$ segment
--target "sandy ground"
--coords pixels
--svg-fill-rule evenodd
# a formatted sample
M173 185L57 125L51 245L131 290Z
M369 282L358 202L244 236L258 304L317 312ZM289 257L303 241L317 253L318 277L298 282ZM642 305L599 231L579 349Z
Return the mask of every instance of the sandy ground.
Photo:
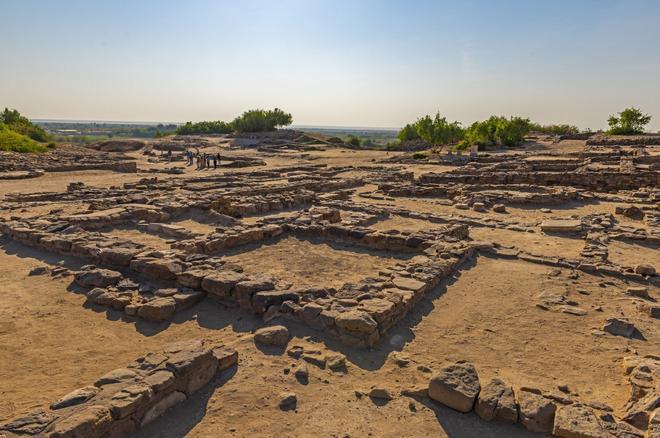
M159 250L167 250L171 249L170 245L167 240L157 235L148 233L133 229L119 228L104 232L105 234L117 237L145 245L151 248Z
M262 273L293 284L294 289L306 286L321 287L325 286L339 288L345 283L356 283L368 276L377 276L378 271L392 266L404 258L395 258L393 254L381 251L365 250L346 245L326 242L318 240L304 240L290 236L260 245L249 245L241 248L239 253L223 257L224 259L242 266L245 272L257 274Z
M437 291L420 307L419 312L426 314L412 330L399 329L399 333L407 342L404 351L421 363L434 368L447 361L466 359L472 361L483 376L497 375L508 381L555 391L558 384L566 384L584 400L602 400L618 410L629 394L629 387L624 381L620 360L632 350L642 355L657 352L660 345L660 335L654 322L644 313L638 301L625 296L625 284L618 281L603 282L599 277L583 275L577 280L568 279L565 271L558 277L549 276L550 268L519 261L499 260L480 257L471 269L463 271L455 283ZM638 326L647 341L591 333L596 329L601 329L606 316L626 316ZM578 316L536 308L539 293L561 293L587 311L587 316ZM410 319L414 323L420 317L418 313ZM587 291L588 295L577 292L578 288ZM657 296L660 291L656 287L653 292ZM600 306L603 311L594 310Z
M566 238L551 236L541 233L536 233L520 232L503 229L496 229L481 227L472 227L470 230L470 237L475 240L488 241L496 243L505 246L511 246L532 254L558 257L577 258L584 247L585 241L579 238Z
M280 350L257 349L249 333L265 323L243 312L208 300L180 314L170 323L154 324L85 304L85 298L71 286L71 277L28 276L33 267L60 263L76 269L82 261L52 256L0 237L0 423L37 406L44 406L75 388L87 385L103 374L177 339L202 338L225 342L239 350L240 360L236 371L218 376L209 386L139 433L143 437L215 436L296 437L419 437L507 437L530 436L523 428L482 422L474 415L462 415L431 402L400 395L401 390L426 386L432 374L418 369L419 365L435 370L452 361L464 359L474 362L483 382L496 375L516 385L527 385L553 391L565 383L579 399L607 402L618 412L630 391L620 367L622 358L631 354L656 354L660 349L660 331L646 313L648 302L625 295L625 282L583 274L570 279L566 270L555 275L549 267L522 262L481 257L462 268L461 273L432 292L371 350L351 350L306 327L286 322L294 336L289 345L303 345L306 349L346 353L349 363L346 375L309 366L311 378L307 386L296 381L290 370L301 363ZM288 237L234 250L225 256L249 272L270 274L295 286L338 286L368 277L400 260L390 253L362 250L348 246ZM0 182L0 193L65 190L71 180L106 187L147 177L172 178L161 174L88 171L46 174L38 179ZM469 235L476 240L489 240L537 254L576 257L583 248L584 240L511 231L472 227ZM268 167L297 164L372 165L388 153L334 150L267 155ZM533 222L552 217L614 212L615 203L572 203L542 214L537 208L514 208L497 218ZM483 213L455 209L430 199L375 200L358 196L377 187L372 185L360 187L351 199L358 203L399 206L423 212L484 217ZM612 240L609 247L609 260L626 265L648 262L660 267L659 248ZM628 317L639 329L644 339L615 337L600 332L606 317ZM583 317L536 307L540 294L561 294L587 312ZM380 230L418 231L442 226L419 220L393 216L370 226ZM54 203L0 214L27 216L41 215L59 207L71 215L87 208L79 203ZM132 229L116 229L106 232L162 249L169 249L166 239ZM176 223L203 234L213 231L214 225L193 214ZM296 412L282 412L277 406L280 392L295 391L299 401ZM373 387L387 388L396 398L383 405L355 393L366 393ZM412 167L413 172L447 171L440 166L424 165ZM148 164L144 156L136 155L141 168L167 167L164 163ZM258 156L256 151L228 151L222 146L212 146L223 153ZM548 145L548 150L574 150L576 143ZM411 358L409 366L399 367L393 360L395 356ZM642 222L616 217L625 225L643 226ZM650 287L651 296L660 300L660 289ZM242 219L253 224L263 215ZM186 175L200 172L186 167ZM219 174L238 170L221 169Z
M650 264L654 266L660 266L660 246L640 243L636 243L620 241L611 241L608 246L609 253L607 258L613 262L625 266L634 266L638 264Z

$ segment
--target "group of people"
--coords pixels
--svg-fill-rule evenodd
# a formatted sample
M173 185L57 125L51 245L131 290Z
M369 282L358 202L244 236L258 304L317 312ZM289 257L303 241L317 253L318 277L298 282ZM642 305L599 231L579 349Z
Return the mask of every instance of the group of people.
M187 159L187 163L190 167L195 161L197 170L210 169L212 165L215 170L220 164L221 157L219 153L215 155L206 153L200 154L199 151L195 152L191 151L186 151L185 155Z

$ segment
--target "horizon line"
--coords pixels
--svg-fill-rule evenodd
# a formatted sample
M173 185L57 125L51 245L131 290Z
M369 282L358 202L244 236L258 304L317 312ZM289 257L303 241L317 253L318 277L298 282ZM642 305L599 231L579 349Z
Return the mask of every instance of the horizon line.
M90 119L92 120L68 119L40 118L30 119L31 121L45 123L67 123L90 124L96 123L111 124L147 125L156 125L161 124L166 125L171 124L178 125L182 125L188 122L160 121L132 121L110 120L100 120ZM295 129L299 129L303 128L308 129L314 128L323 129L340 129L363 130L376 130L399 131L401 127L366 126L352 126L305 124L294 124L289 127Z

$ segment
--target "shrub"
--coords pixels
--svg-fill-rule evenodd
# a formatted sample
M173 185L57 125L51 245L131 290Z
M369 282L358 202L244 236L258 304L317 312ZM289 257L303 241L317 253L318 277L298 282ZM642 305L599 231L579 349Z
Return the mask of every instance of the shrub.
M178 127L174 133L184 135L199 134L228 134L234 131L231 124L223 121L204 121L195 123L189 122ZM161 136L168 135L168 133L162 133ZM155 134L158 135L160 131Z
M4 110L0 115L0 122L4 123L11 130L20 134L27 136L33 140L40 142L45 142L50 140L50 136L46 133L44 129L34 124L28 119L20 114L17 110L5 108Z
M352 145L358 147L361 145L361 141L360 138L353 135L349 135L347 142Z
M628 135L633 134L640 134L644 132L644 127L651 121L651 116L647 114L643 114L640 109L632 107L631 108L627 108L618 114L618 117L614 116L610 116L608 120L609 129L606 133L610 134Z
M569 135L578 134L581 132L577 126L566 124L558 124L542 125L535 123L530 123L530 131L532 131L550 135Z
M426 157L428 156L424 153L420 152L415 152L414 154L413 152L412 158L415 159L419 160L428 158Z
M480 122L474 122L465 132L464 141L459 145L459 149L463 149L475 144L483 147L496 145L513 146L521 143L530 130L530 120L518 117L512 117L508 119L504 117L492 116L488 119Z
M26 153L29 152L43 152L47 151L47 147L37 142L26 136L12 130L4 123L0 123L0 151L9 151Z
M397 138L402 142L407 141L411 141L420 138L415 126L412 124L407 124L398 132Z

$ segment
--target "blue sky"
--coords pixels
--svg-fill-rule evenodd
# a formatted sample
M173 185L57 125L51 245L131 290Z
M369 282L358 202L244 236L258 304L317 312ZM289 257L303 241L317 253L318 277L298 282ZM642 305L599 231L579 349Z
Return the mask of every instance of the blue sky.
M3 3L0 31L0 106L14 107L33 118L151 121L177 121L232 118L247 108L277 106L293 113L296 124L397 127L424 114L437 112L465 123L494 114L527 116L544 123L568 122L595 129L605 127L607 116L633 104L654 116L651 129L660 130L660 0L453 1L333 0L155 1L23 0Z

